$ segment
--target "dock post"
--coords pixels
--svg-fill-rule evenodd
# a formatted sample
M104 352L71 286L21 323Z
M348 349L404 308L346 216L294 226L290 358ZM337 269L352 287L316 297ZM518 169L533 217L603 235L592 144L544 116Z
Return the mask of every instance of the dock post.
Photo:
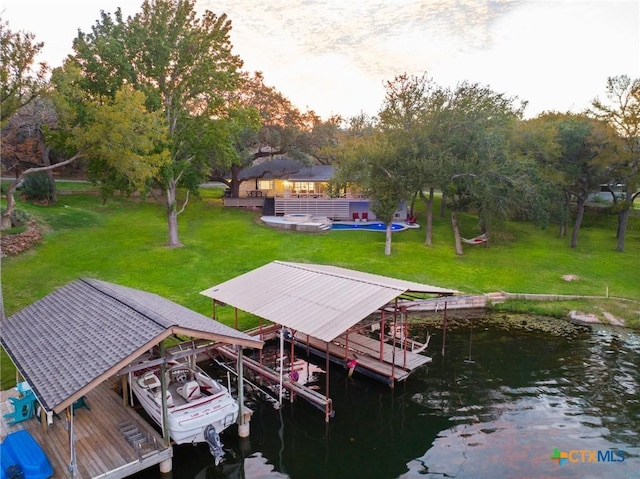
M443 326L443 332L442 349L441 353L444 358L445 353L446 337L447 317L447 302L445 301L444 309Z
M329 352L330 354L329 346L329 342L325 342L326 349L325 350L325 367L326 375L325 373L326 379L325 387L326 389L325 394L325 398L328 400L329 398L329 392L330 380L329 376L330 372L330 363ZM330 418L330 413L327 406L328 402L327 400L325 407L325 422L328 423Z
M237 362L238 378L238 401L239 405L238 426L238 433L239 437L244 438L248 437L250 434L250 413L244 406L244 388L243 365L243 347L238 345L238 358Z
M170 458L163 461L161 461L159 465L161 474L170 474L172 471L172 459Z
M241 438L248 438L250 435L250 423L251 417L253 413L253 410L243 406L239 417L238 428L238 436Z

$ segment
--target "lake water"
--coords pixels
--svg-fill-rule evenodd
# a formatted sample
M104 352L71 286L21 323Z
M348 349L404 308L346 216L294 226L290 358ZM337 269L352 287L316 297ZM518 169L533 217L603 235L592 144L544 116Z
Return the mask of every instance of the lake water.
M441 355L441 330L434 330L429 353L435 358L432 364L413 373L408 380L392 389L356 374L350 379L339 366L331 370L330 396L334 399L336 415L327 425L322 412L300 401L276 411L269 402L257 402L249 439L239 441L232 427L221 437L229 451L224 465L214 468L207 446L178 446L174 460L173 479L246 478L251 479L422 478L640 478L640 335L606 327L580 330L564 336L477 323L471 328L467 326L447 331L445 357ZM140 479L160 476L157 469L134 476ZM411 328L417 339L425 335L421 326ZM319 385L324 385L324 372L315 373Z

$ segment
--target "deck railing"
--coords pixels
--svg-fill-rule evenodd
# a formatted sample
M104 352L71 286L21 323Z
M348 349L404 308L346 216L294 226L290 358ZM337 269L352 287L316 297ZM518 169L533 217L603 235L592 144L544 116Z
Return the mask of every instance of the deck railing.
M300 194L287 196L275 196L275 215L298 214L310 214L314 216L321 216L330 218L334 220L351 220L351 215L350 206L355 202L366 202L367 200L363 198L351 197L332 198L318 194ZM262 208L266 197L250 196L237 198L223 197L225 207L235 207Z
M310 214L314 216L321 216L330 218L336 220L350 220L350 200L345 198L285 198L275 197L275 211L276 215L296 214Z

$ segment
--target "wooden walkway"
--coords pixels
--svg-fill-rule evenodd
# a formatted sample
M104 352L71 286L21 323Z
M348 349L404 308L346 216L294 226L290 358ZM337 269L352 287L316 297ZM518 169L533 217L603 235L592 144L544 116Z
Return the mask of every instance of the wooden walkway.
M107 383L103 383L86 395L86 400L90 409L80 408L75 411L73 422L78 478L123 478L155 465L172 457L174 449L165 447L161 436L139 414L129 407L123 406L122 399ZM44 426L39 422L39 417L9 426L3 418L0 424L0 432L3 440L8 433L23 429L28 430L43 449L54 467L54 478L67 478L71 476L68 470L70 462L70 451L67 419L65 413L54 418L52 425ZM2 415L14 411L7 397L18 394L15 390L3 391L0 407ZM132 438L131 431L137 429L138 441Z

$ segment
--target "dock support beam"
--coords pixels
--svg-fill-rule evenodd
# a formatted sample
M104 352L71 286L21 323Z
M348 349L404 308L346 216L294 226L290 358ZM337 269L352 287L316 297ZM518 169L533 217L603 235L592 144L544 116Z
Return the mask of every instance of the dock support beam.
M238 401L239 405L238 424L238 434L240 438L245 438L250 436L250 415L244 406L244 387L243 364L243 347L238 344L238 358L237 362L238 380Z
M444 358L445 353L446 341L447 320L447 302L445 301L444 309L443 326L442 351L441 349L441 353Z
M161 400L162 416L162 422L163 442L166 447L170 447L171 443L168 421L167 390L166 366L166 362L163 361L160 365ZM163 474L171 473L172 469L172 459L170 458L160 462L160 472ZM160 355L163 359L165 356L165 346L163 340L160 344Z
M328 423L330 418L330 410L328 406L329 402L329 392L330 380L329 376L330 372L330 367L329 346L329 342L326 342L325 359L326 357L325 366L326 375L325 393L325 397L327 400L325 407L325 422Z

